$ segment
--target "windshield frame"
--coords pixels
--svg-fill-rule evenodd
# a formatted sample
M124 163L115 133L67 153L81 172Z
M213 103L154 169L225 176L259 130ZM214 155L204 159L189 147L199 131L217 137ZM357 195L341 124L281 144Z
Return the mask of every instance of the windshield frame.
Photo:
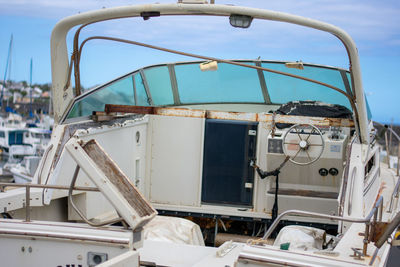
M104 84L94 87L94 88L84 92L75 98L65 117L62 119L62 123L68 121L88 117L84 115L78 117L68 118L76 104L88 96L98 91L106 88L117 82L138 74L142 75L142 79L146 81L146 77L143 73L148 69L151 69L159 67L172 67L184 65L193 65L203 63L205 61L197 60L192 61L183 61L171 63L155 64L143 67L130 72ZM280 105L285 103L279 103L271 102L269 97L268 84L264 79L265 87L261 86L262 93L268 95L268 97L264 97L264 102L215 102L181 103L179 100L178 103L173 103L169 105L160 105L164 107L184 105L183 106L191 105L224 104L249 104L272 105ZM309 67L333 70L341 74L344 86L346 89L348 95L353 96L353 91L351 87L351 81L349 81L347 75L349 71L345 69L326 65L306 63L302 63L304 67ZM254 64L280 64L291 63L291 62L275 60L251 60L242 59L238 60L230 60L228 61L239 62L249 64L253 63ZM159 106L152 103L152 96L149 88L145 84L145 90L149 97L150 101L149 106ZM173 71L170 75L175 75L174 77L169 77L176 80L176 75ZM170 90L177 90L180 94L180 89L177 87ZM348 83L350 88L347 88L346 83ZM259 82L262 83L262 82L259 76ZM103 110L95 110L99 112ZM330 87L325 89L330 90ZM351 105L350 100L349 103Z

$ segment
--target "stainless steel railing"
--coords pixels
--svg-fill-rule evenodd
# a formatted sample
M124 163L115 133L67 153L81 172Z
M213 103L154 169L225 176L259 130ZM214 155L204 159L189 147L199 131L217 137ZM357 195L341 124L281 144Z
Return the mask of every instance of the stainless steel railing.
M385 137L385 147L387 154L387 163L390 169L390 162L389 157L390 159L390 153L392 140L392 136L393 136L397 139L398 143L397 156L397 162L396 175L399 176L400 170L400 137L392 128L380 123L374 121L374 123L375 123L386 128ZM389 131L391 135L389 139L388 135L388 131Z
M21 188L25 187L26 192L25 201L25 208L26 212L25 221L29 222L30 220L30 189L33 188L53 189L64 190L69 190L72 188L69 186L54 185L32 184L25 184L5 183L0 183L0 192L4 192L5 187L9 186L12 187L21 187ZM79 191L87 191L98 192L101 191L97 188L91 187L79 187L75 186L71 189Z
M364 218L349 218L312 212L297 210L288 210L282 213L277 217L263 237L264 240L268 239L269 237L276 228L281 220L285 217L289 215L299 215L303 216L321 218L334 220L339 221L351 222L356 223L365 223L366 225L365 233L364 238L363 255L366 255L368 243L370 242L370 228L371 224L375 225L377 221L379 215L379 221L383 220L382 219L383 207L383 197L381 196L376 202L374 206L368 215ZM371 218L373 220L371 223Z
M396 204L394 204L394 200L397 199L397 203L398 202L400 186L400 179L398 179L396 184L392 193L391 199L388 211L390 214L393 210L393 206Z

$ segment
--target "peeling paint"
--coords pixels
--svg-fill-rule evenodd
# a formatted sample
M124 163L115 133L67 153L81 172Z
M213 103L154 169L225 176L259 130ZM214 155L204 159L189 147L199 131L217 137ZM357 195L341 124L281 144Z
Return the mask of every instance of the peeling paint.
M116 112L121 113L152 114L152 115L171 116L184 117L203 118L229 120L254 121L272 123L304 124L310 124L327 127L332 126L353 127L354 123L352 120L335 118L313 117L286 115L276 115L264 113L234 112L201 110L182 108L149 107L122 105L115 105L107 104L104 109L108 115ZM94 114L104 115L104 112L100 111Z

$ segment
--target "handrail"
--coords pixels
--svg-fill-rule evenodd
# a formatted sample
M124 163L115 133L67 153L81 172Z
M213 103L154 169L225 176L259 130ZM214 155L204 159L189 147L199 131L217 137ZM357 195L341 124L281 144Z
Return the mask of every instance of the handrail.
M25 187L25 220L26 222L30 222L30 188L41 188L45 189L46 188L63 190L67 190L71 191L73 188L73 190L86 191L92 191L97 192L101 191L97 188L91 187L75 187L74 185L72 189L71 186L50 185L34 184L26 183L28 184L3 183L0 183L0 192L4 192L4 188L7 186L18 187L23 188L21 187Z
M390 131L392 135L394 135L398 142L399 142L397 160L398 158L397 169L396 175L399 176L400 172L400 136L390 127L387 126L389 125L385 125L381 123L375 121L373 122L385 128L385 129ZM387 131L385 134L385 138L386 148L387 158L388 162L387 162L389 169L390 167L389 157L390 155L390 149L388 146L387 135Z
M80 211L75 205L72 199L72 190L84 191L99 192L101 191L97 188L93 187L83 187L75 186L75 183L79 169L77 166L70 186L53 185L37 184L28 184L30 183L25 184L5 183L0 183L0 192L4 192L4 188L7 186L18 187L25 187L26 193L25 205L26 213L26 222L30 222L30 188L56 189L61 190L68 190L68 194L70 202L75 211L76 211L85 222L92 226L98 227L103 226L109 224L120 222L124 219L118 218L114 219L104 222L98 224L90 222Z
M53 185L35 184L23 184L7 183L3 182L1 183L0 184L0 188L3 190L0 190L0 192L4 192L3 188L7 186L16 187L28 187L35 188L52 189L65 190L69 190L70 188L70 186ZM93 187L85 187L77 186L73 188L73 190L82 191L86 191L99 192L101 191L97 188Z
M282 213L277 217L263 237L264 240L268 239L279 223L282 219L284 217L288 215L301 215L320 218L349 222L358 223L366 223L366 228L364 238L364 243L363 254L366 255L366 251L369 240L369 225L373 216L375 222L377 218L377 213L380 209L379 219L382 220L383 198L381 195L379 199L378 199L368 215L364 218L348 218L337 216L306 211L298 210L288 210Z
M393 209L393 204L394 198L398 198L399 196L400 183L400 179L399 178L396 184L392 193L391 199L389 207L388 212L391 213Z
M354 135L350 143L347 147L346 156L347 154L345 168L343 172L343 174L342 181L343 179L342 186L340 192L339 199L340 197L339 208L339 214L340 216L343 215L345 208L344 206L345 198L347 190L347 184L349 181L350 166L350 162L352 150L353 145L356 139L356 138Z
M88 224L95 227L98 227L110 224L117 223L123 221L123 218L120 217L99 223L94 223L92 222L88 219L86 217L81 211L75 204L73 201L72 194L78 175L80 169L79 165L77 165L74 172L73 177L71 181L71 184L68 191L68 200L72 207L82 219L84 221Z
M348 99L351 106L358 119L357 109L353 97L346 92L339 88L335 86L316 80L286 72L276 70L259 66L242 63L230 60L228 60L195 54L189 53L148 44L125 39L103 36L93 36L84 40L79 47L79 51L74 51L78 55L78 59L74 59L76 60L78 65L84 44L91 40L107 40L125 43L140 46L162 51L185 56L224 63L263 71L269 72L303 80L309 82L324 86L334 90L344 95ZM81 85L77 83L76 86L77 88ZM71 64L70 68L73 66ZM80 92L80 90L76 92Z
M391 131L391 132L396 138L400 143L400 137L392 128L387 126L387 125L374 121L373 122L375 123L386 128L387 130Z

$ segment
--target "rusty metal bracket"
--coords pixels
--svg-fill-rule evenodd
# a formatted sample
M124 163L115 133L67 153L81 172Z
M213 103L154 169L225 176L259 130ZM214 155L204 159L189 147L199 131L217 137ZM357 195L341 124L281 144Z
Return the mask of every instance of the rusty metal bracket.
M370 237L370 241L374 242L374 243L378 241L381 236L383 235L387 228L389 224L390 223L384 222L373 222L371 225Z
M352 257L357 260L363 260L365 259L361 257L365 255L361 252L361 249L357 248L351 248L353 251L355 253L349 256Z
M109 113L98 111L94 111L90 118L94 121L97 122L102 122L109 121L115 118L116 113Z

